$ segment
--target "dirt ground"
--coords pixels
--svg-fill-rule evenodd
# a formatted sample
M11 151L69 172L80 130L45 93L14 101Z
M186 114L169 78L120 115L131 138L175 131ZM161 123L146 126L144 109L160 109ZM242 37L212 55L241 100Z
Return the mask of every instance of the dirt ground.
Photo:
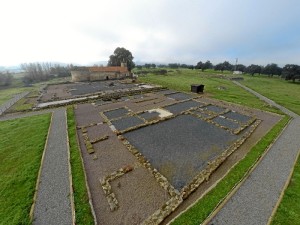
M208 134L206 142L197 142L197 138L192 137L193 130L200 136L202 131L187 125L188 131L184 132L185 124L196 119L202 122L198 126L209 126L211 131L218 129L221 136L226 133L227 137L233 137L231 144L250 129L250 125L256 120L261 120L260 124L238 149L226 159L216 171L211 175L209 180L204 182L179 205L176 210L161 223L165 224L194 202L227 173L230 168L246 155L250 148L280 120L280 116L219 101L193 94L179 93L167 90L139 95L124 97L118 101L105 102L101 101L77 105L75 111L77 126L77 131L87 177L98 224L139 224L161 209L165 208L166 204L173 196L175 188L171 179L164 171L168 165L167 158L163 158L166 145L170 142L169 154L181 154L180 151L188 144L182 141L185 146L180 146L180 138L194 141L195 146L200 143L207 150L213 141L212 134ZM160 130L166 129L160 136L163 141L152 140L155 145L151 144L150 134L144 133L143 138L148 138L144 140L138 136L144 131L155 132L155 126ZM174 160L182 167L171 171L177 173L182 170L181 178L188 169L185 165L189 158L180 156ZM218 151L213 153L221 154L224 150L228 141L223 140ZM176 193L180 194L182 185L186 185L191 181L191 177L179 185L175 185L178 189ZM192 174L199 173L203 168L196 164ZM127 144L128 135L135 136L134 142ZM176 125L182 127L182 131L176 135ZM170 131L174 136L162 136ZM245 130L236 135L237 128ZM189 120L181 120L177 122L177 118L189 118ZM204 164L210 160L216 155L211 155ZM190 151L196 151L202 149L196 147ZM169 127L163 125L172 123L174 121L173 125ZM156 177L157 172L161 177ZM172 117L167 113L173 113Z
M91 95L96 93L114 91L125 89L132 88L136 86L135 84L130 84L116 80L112 80L110 81L88 82L69 83L63 84L48 85L44 90L42 95L40 99L40 102L46 102L73 98L81 96L86 96Z

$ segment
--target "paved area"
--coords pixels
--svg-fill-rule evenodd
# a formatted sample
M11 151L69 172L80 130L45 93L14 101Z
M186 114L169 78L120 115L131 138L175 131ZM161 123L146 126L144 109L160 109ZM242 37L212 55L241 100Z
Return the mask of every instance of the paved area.
M262 160L237 191L228 201L223 207L212 219L209 224L213 225L225 224L254 225L267 224L274 208L279 199L281 193L292 169L298 153L300 149L300 143L299 138L296 134L300 134L300 117L296 114L261 95L237 82L234 82L268 103L280 109L294 118L276 141Z
M70 194L69 171L67 138L66 125L66 113L64 108L62 108L54 111L44 159L37 195L36 203L33 216L33 224L38 225L43 225L41 224L49 225L53 224L68 225L73 223L72 216Z
M0 106L0 116L13 105L18 101L29 93L30 92L24 92L19 94L13 95L15 96Z

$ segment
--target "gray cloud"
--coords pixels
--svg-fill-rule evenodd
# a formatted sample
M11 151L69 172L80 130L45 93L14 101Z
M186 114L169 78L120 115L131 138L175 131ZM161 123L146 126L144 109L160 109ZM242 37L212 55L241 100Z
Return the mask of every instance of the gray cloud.
M29 0L22 4L22 10L17 11L18 18L8 16L12 13L16 14L15 5L18 0L1 2L0 6L4 12L0 16L0 25L5 32L0 43L2 64L10 64L33 60L51 60L68 62L83 63L106 60L116 47L124 47L130 50L138 61L165 62L195 63L200 60L204 61L209 59L215 63L226 60L231 61L238 57L241 63L248 64L254 63L261 64L272 62L281 64L290 63L300 63L300 22L300 2L296 0L279 0L275 1L267 0L217 0L213 1L195 0L188 1L174 0L132 0L128 1L114 0L61 1L53 0L48 5L35 0Z

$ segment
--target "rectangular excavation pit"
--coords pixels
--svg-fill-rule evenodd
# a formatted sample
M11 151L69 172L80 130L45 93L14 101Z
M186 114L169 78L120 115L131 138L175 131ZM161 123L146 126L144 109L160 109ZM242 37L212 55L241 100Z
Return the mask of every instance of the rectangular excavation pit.
M240 128L240 124L236 122L229 120L222 116L218 116L211 120L214 122L230 130L235 130Z
M253 118L252 118L249 116L245 115L232 111L229 112L222 115L225 117L233 120L234 120L242 124L246 124L250 122Z
M107 218L106 224L140 224L146 219L150 216L167 201L170 199L169 193L162 188L152 176L149 176L149 172L144 167L138 167L132 171L110 182L112 190L115 195L116 199L118 200L119 208L113 212L113 216ZM107 211L110 207L104 202Z
M217 114L223 113L226 112L226 109L222 107L214 105L209 105L204 108L204 109L214 113Z
M109 120L113 119L125 116L129 113L131 112L128 109L124 108L118 108L120 109L116 109L104 112L103 114L109 119L111 119Z
M190 109L191 108L196 107L200 107L204 104L202 103L191 100L189 100L187 101L178 103L168 106L167 106L163 108L169 111L174 114L178 114L182 113L182 112Z
M117 130L122 131L126 130L133 127L144 124L145 122L141 119L135 116L129 116L131 117L126 117L116 120L115 120L111 122Z
M177 93L165 94L166 97L171 98L175 100L180 101L190 99L194 97L194 96L187 94L179 92Z
M204 110L202 109L204 108L197 108L199 109L191 110L191 113L196 115L199 116L204 119L208 119L216 116L214 115L210 115L208 111Z
M198 173L206 167L207 163L222 153L226 149L239 139L240 135L235 135L223 129L212 124L190 115L180 115L175 118L136 130L125 133L123 136L150 161L153 167L157 169L161 174L165 176L168 180L176 189L180 190L185 186L189 184Z

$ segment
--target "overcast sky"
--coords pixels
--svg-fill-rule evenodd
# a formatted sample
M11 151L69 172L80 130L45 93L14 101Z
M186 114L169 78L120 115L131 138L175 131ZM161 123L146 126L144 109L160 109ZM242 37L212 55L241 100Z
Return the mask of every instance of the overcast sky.
M294 0L161 0L44 0L2 0L0 4L0 66L16 65L27 62L57 62L81 64L88 64L101 61L107 61L116 47L124 47L132 52L135 62L144 62L165 63L174 62L192 64L202 61L209 60L215 64L226 60L234 64L237 57L240 63L248 65L253 63L263 65L270 63L276 63L282 66L288 63L300 64L300 0Z

